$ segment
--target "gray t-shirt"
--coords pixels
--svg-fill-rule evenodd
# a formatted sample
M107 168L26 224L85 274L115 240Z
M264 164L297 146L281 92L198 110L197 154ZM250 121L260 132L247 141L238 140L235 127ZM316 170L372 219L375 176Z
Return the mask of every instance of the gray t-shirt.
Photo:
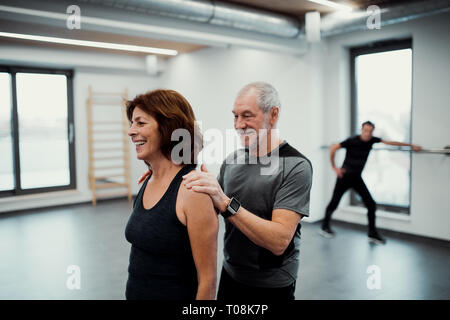
M305 216L309 215L310 192L312 183L312 166L309 160L288 143L284 142L265 157L250 157L246 149L241 149L229 155L221 167L218 180L225 194L229 197L235 197L245 209L266 220L271 220L273 209L288 209ZM251 286L260 287L285 287L296 281L299 265L300 230L302 225L298 225L292 241L281 256L276 256L267 249L257 246L229 221L225 220L224 253L223 267L235 280Z

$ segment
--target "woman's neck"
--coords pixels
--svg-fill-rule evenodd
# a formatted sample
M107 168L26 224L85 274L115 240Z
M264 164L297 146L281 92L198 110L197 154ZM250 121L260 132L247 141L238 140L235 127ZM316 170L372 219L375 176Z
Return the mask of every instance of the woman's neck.
M157 159L147 160L147 162L150 166L152 172L152 176L153 180L159 180L169 177L167 176L172 176L174 173L179 171L183 165L178 165L174 163L170 160L164 157L162 157Z

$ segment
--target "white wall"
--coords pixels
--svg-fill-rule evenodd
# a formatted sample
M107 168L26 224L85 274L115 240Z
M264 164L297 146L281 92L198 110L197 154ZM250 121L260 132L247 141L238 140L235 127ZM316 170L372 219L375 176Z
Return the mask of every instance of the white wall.
M74 102L76 171L77 189L70 191L62 191L3 198L0 198L0 212L3 212L49 206L91 201L91 193L88 182L88 156L86 102L88 95L88 86L92 84L93 90L107 92L121 92L127 87L130 99L138 94L159 86L160 79L145 75L145 61L142 57L119 54L84 52L75 50L42 48L19 45L14 46L2 44L0 48L0 62L17 65L30 65L48 67L73 68L75 72L73 81L74 93ZM131 173L132 182L136 181L145 168L143 164L136 160L134 148L130 143ZM132 192L137 194L138 188L137 183L132 183Z
M450 41L447 32L450 28L450 13L439 15L383 27L379 30L356 32L335 37L328 40L322 50L324 77L323 85L325 118L324 133L326 145L342 140L350 134L350 120L349 115L350 103L349 58L347 47L362 45L370 42L398 38L413 37L413 83L412 118L412 142L428 148L441 148L450 144L450 127L448 123L450 116L450 91L448 87ZM377 227L414 234L450 240L450 157L442 155L428 154L412 154L412 178L411 211L408 219L399 219L397 215L378 211ZM345 206L344 200L333 217L340 220L363 224L367 224L366 210L358 208ZM325 168L328 182L323 192L324 200L329 202L335 181L335 177L329 165Z
M191 104L198 120L202 122L203 131L213 128L219 129L225 138L225 130L234 130L232 110L235 97L240 88L251 81L265 81L271 83L279 92L282 105L278 127L280 136L310 159L314 167L314 177L311 210L310 220L318 219L313 216L322 210L322 204L319 200L320 181L321 173L316 167L321 160L322 155L319 148L322 129L316 124L321 122L320 108L316 105L320 102L320 97L317 93L320 85L320 73L316 72L320 62L315 55L308 54L301 57L289 55L270 53L247 49L220 49L211 48L187 54L182 55L170 60L168 68L163 78L164 86L177 90L185 96ZM221 163L206 163L208 170L217 174Z

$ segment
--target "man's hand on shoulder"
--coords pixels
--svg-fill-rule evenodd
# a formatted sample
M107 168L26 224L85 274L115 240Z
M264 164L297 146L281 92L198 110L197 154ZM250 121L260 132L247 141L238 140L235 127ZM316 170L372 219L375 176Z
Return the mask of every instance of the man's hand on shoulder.
M189 173L183 177L183 183L187 189L190 189L196 192L208 194L213 201L213 205L222 212L225 211L228 205L229 199L224 193L217 180L215 176L207 171L205 166L203 164L201 167L201 171L194 170Z
M143 173L141 177L139 178L138 183L139 184L140 184L144 181L145 181L146 178L152 174L152 172L149 168L147 171Z

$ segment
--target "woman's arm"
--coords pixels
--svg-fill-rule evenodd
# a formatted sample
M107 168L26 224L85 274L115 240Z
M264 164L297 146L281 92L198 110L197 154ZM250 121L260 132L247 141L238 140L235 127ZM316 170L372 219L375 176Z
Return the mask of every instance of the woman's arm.
M210 197L206 194L198 193L181 186L180 190L183 195L183 211L186 218L186 224L190 240L192 252L197 271L198 285L198 289L196 297L197 300L214 300L216 295L217 273L217 241L219 224L217 215Z

